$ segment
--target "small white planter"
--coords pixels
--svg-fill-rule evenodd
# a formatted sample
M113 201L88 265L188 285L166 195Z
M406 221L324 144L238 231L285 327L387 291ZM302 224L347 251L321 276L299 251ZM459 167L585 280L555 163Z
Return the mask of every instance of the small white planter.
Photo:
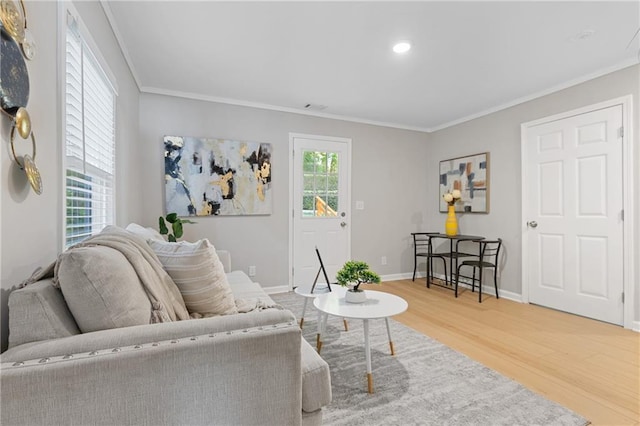
M345 294L345 298L346 302L351 303L361 303L365 302L367 298L364 290L355 291L351 289L349 289Z

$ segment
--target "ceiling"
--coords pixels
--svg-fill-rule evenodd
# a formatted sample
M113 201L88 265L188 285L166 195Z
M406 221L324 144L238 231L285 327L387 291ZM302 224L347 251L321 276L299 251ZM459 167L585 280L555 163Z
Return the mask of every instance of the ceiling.
M103 1L104 8L142 92L167 94L393 126L430 132L639 62L640 37L633 38L640 26L639 1L499 2L474 1L464 2L352 2L344 1L322 2ZM400 40L411 40L413 48L403 56L392 52L392 44Z

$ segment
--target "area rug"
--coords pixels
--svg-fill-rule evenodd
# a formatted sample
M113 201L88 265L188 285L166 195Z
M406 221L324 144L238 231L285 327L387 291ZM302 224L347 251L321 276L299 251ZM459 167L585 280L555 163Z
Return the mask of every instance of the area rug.
M348 320L349 331L344 331L342 318L329 317L321 355L331 367L333 402L324 409L323 423L327 425L561 425L588 425L588 421L570 410L527 389L518 383L450 348L390 318L390 325L396 356L390 356L385 324L383 319L370 321L370 340L375 393L367 394L366 368L362 320ZM299 318L302 312L303 298L293 293L271 295L272 299L290 310ZM303 337L315 347L316 335L316 311L309 302L304 322Z

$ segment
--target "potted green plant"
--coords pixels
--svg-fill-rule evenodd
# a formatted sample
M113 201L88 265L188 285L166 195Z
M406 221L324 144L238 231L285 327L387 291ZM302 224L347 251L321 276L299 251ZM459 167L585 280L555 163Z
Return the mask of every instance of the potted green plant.
M374 283L379 284L381 280L378 274L370 270L369 266L366 262L358 261L347 261L337 273L336 277L339 285L347 287L350 287L345 296L345 300L350 303L363 303L366 299L365 291L359 288L360 284L365 283Z
M178 217L177 213L169 213L165 217L159 216L159 230L160 234L167 236L169 242L176 242L178 238L181 238L183 234L183 224L189 223L192 224L197 223L187 219L182 219ZM171 228L172 234L169 230L167 223L171 224Z

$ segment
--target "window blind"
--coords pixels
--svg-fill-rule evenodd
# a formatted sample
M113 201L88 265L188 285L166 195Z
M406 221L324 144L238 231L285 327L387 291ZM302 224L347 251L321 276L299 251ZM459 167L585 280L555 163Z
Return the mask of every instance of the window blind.
M104 72L80 34L75 20L69 19L66 40L65 123L65 151L66 173L65 204L66 210L65 247L68 247L100 231L106 226L114 223L115 121L115 93Z

